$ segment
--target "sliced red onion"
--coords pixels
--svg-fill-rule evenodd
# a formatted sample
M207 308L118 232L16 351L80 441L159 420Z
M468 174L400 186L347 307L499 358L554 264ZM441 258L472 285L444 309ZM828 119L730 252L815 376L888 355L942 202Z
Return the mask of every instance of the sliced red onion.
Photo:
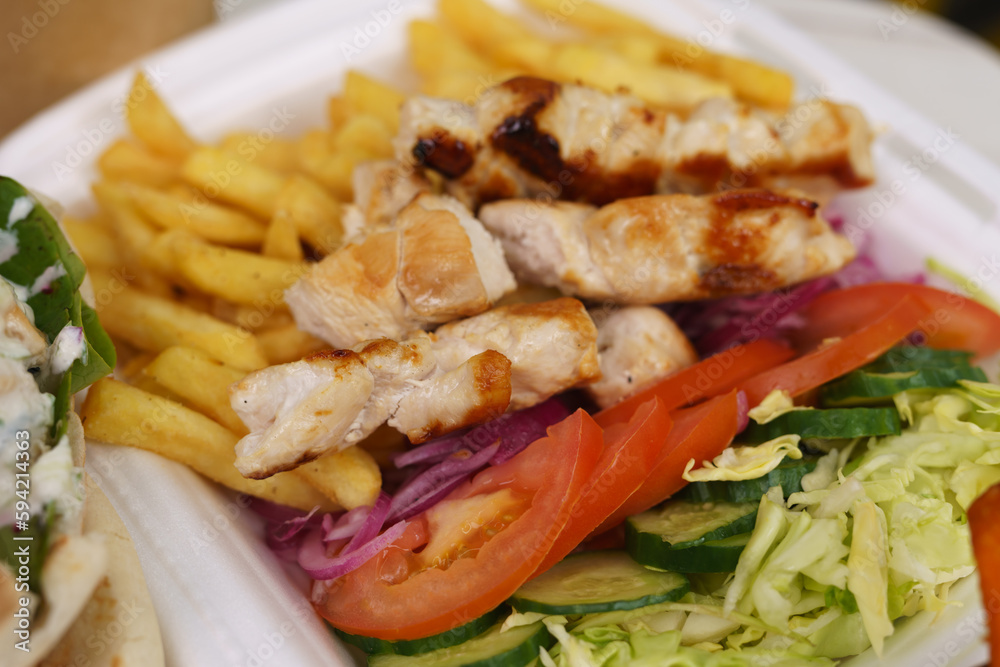
M367 518L370 510L369 506L359 506L336 517L328 514L323 517L322 526L325 541L329 541L352 538Z
M450 492L467 480L470 474L465 474L456 477L449 481L444 482L432 495L423 497L406 507L402 507L398 512L398 517L391 518L408 519L432 507L447 496Z
M419 463L438 462L454 452L463 445L463 437L459 435L450 435L443 438L437 439L408 451L393 456L393 465L397 468L401 468Z
M488 463L501 445L498 441L474 454L467 449L461 449L440 463L408 480L398 491L392 501L388 519L390 521L414 515L413 508L425 505L428 499L439 495L441 487L454 483L456 479L461 479Z
M358 568L380 552L401 536L408 524L404 521L399 521L384 532L347 553L346 546L342 553L332 557L326 555L327 547L323 540L323 534L320 529L316 529L307 534L298 554L298 563L309 576L318 580L329 580L338 578Z
M341 553L346 554L352 552L378 535L384 524L390 508L390 498L384 491L380 493L373 506L369 508L366 518Z
M305 528L313 526L319 522L318 517L314 522L313 518L320 506L315 506L307 515L301 516L286 520L270 531L274 540L279 543L286 542L297 535L301 531Z
M501 425L500 445L496 455L489 461L493 465L500 465L525 449L528 445L546 435L547 428L567 417L569 412L563 403L556 399L551 399L540 404L518 412L504 415L508 420Z
M749 409L747 396L744 391L740 390L737 395L738 424L737 433L742 432L748 425L749 421L749 417L748 413Z

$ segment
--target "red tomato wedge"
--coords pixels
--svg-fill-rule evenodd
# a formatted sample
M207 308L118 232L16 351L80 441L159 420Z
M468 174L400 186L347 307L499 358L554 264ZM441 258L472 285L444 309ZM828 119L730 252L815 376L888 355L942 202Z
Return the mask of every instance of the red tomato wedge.
M774 389L786 390L792 396L798 396L863 365L873 360L917 328L924 319L932 316L932 309L918 298L911 295L905 295L895 303L885 308L883 316L869 318L857 329L834 343L826 345L793 360L765 371L740 384L740 388L746 392L748 404L751 408L757 405Z
M977 358L988 356L1000 350L1000 315L980 303L954 293L922 285L902 283L873 283L824 293L817 297L801 311L807 322L806 326L792 334L793 342L801 349L810 349L826 338L842 337L871 322L907 296L917 297L930 307L931 315L921 318L918 329L926 336L926 345L937 348L969 350L974 352Z
M744 380L786 361L794 355L794 351L786 345L765 339L737 346L712 356L677 372L618 404L597 413L594 419L604 428L616 423L627 421L640 405L657 396L666 408L670 410L730 391Z
M646 510L661 502L686 485L682 475L688 461L692 459L698 462L712 459L723 451L732 441L738 431L739 413L738 389L727 394L713 398L699 405L672 412L673 425L666 444L650 470L646 481L612 514L594 532L599 533L615 526L629 516Z
M656 397L639 406L628 423L613 424L604 431L605 447L594 474L582 490L572 509L570 518L552 548L537 569L536 574L543 572L567 555L577 546L600 524L626 501L645 481L649 471L666 443L672 424L669 412Z
M401 538L357 570L334 582L317 608L331 624L347 632L390 640L422 638L452 629L497 607L534 573L571 517L571 510L582 488L592 477L603 447L602 430L585 411L578 410L509 461L482 471L423 514L411 521Z
M974 553L978 564L983 605L986 609L989 617L989 638L993 667L1000 667L1000 485L995 485L982 494L968 509L968 519L971 530Z

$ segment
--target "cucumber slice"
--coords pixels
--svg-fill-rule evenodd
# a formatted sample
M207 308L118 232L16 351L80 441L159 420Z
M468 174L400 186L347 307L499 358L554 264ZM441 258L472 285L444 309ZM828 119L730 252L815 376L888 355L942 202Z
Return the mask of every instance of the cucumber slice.
M686 500L669 500L658 508L630 517L626 520L626 531L655 535L663 544L665 548L686 548L708 541L720 539L751 530L755 523L759 499L755 502L736 503L728 502L694 502Z
M871 436L897 435L902 431L898 413L892 406L881 408L847 408L794 410L779 416L763 425L751 422L738 438L751 444L765 442L786 434L799 434L802 438L843 439Z
M382 654L370 656L368 664L372 667L525 667L539 656L539 647L549 647L554 643L545 626L540 621L530 625L516 627L501 633L502 623L496 624L485 633L461 644L411 656L392 654Z
M649 566L677 572L696 573L731 572L735 570L742 552L750 538L752 532L746 532L719 540L708 541L695 546L680 549L668 547L661 542L657 542L655 534L631 532L626 528L626 547L629 553L636 561Z
M628 610L661 602L676 601L689 591L689 582L684 575L672 572L659 572L648 569L637 563L622 551L600 551L578 554L566 558L541 575L523 585L510 600L510 604L519 612L538 612L553 615L577 615L619 610Z
M951 368L957 366L971 366L972 353L960 350L942 350L924 347L910 346L898 346L891 349L878 358L863 367L863 370L874 373L887 373L912 371L927 368Z
M837 407L888 402L894 394L908 390L928 388L945 388L955 386L958 380L963 379L986 382L985 373L977 367L963 366L955 366L948 368L928 368L914 371L886 373L872 373L862 370L856 370L824 386L821 391L821 400L824 405Z
M460 644L484 633L503 618L508 610L507 606L502 606L454 629L425 638L413 640L401 640L393 641L352 634L334 628L334 632L340 639L357 647L369 654L388 654L415 655Z
M780 485L786 498L792 493L801 491L801 478L814 470L816 465L816 459L790 459L786 458L776 468L759 478L749 480L693 482L688 484L677 496L695 502L724 501L739 503L753 502L757 504L770 488Z

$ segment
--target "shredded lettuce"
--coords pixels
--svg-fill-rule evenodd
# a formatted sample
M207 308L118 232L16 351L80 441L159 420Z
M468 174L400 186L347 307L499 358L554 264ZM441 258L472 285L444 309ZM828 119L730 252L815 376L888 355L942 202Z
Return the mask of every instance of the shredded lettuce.
M803 479L803 490L784 499L780 488L774 487L761 499L754 529L732 576L690 575L693 590L679 601L580 617L545 619L558 643L540 662L557 667L616 667L620 665L827 665L870 648L880 655L897 619L923 611L934 613L949 605L948 587L975 569L964 511L981 492L1000 479L1000 385L964 381L955 388L906 392L893 398L906 426L900 435L843 442L819 460L815 470ZM702 470L687 470L685 479L746 479L758 477L799 448L797 436L752 447L731 447ZM782 397L776 394L768 408L772 413L780 408ZM538 615L515 614L521 623L535 621Z
M702 468L693 469L696 464L692 458L687 464L682 477L687 481L734 481L760 478L776 468L786 456L793 459L799 459L803 456L798 444L801 438L797 435L783 435L770 441L753 446L728 447L711 462L705 461Z

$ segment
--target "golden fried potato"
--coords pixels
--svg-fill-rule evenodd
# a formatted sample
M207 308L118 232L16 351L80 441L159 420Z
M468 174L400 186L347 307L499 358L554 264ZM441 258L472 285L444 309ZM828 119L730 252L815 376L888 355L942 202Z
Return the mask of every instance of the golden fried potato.
M181 161L197 146L157 93L141 69L136 75L126 103L126 116L131 131L143 144L156 153Z
M65 215L59 223L68 236L74 248L88 267L99 267L107 269L120 268L123 264L123 260L111 231L102 225L96 223L92 220L84 220Z
M392 139L393 135L383 121L375 115L366 113L358 113L347 119L337 132L333 135L331 149L334 153L355 149L377 157L387 158L393 156Z
M237 435L209 418L178 403L111 379L102 379L90 387L81 411L86 437L111 444L140 448L184 464L205 476L234 490L302 510L309 510L318 505L324 511L331 511L339 508L300 477L291 473L279 473L265 480L245 479L235 468L235 445L239 439Z
M246 376L245 372L227 365L200 349L175 345L163 351L142 371L144 375L181 398L185 404L213 419L238 435L245 435L248 431L230 405L228 387Z
M298 169L298 161L296 145L294 141L275 136L266 137L259 133L238 132L227 135L220 143L220 148L245 160L255 162L261 166L274 171L286 173L292 173Z
M144 148L128 140L118 139L97 159L97 166L104 178L113 181L123 181L140 183L154 187L165 187L179 179L179 167L176 163L161 157L154 155Z
M381 473L378 465L369 453L359 447L351 447L344 450L328 454L296 468L293 472L299 476L334 502L348 509L360 506L372 506L380 493L382 481Z
M185 230L176 229L164 234L162 243L172 250L172 263L178 273L186 281L205 294L217 296L238 304L280 304L284 302L283 292L308 270L308 263L289 261L207 243Z
M267 229L261 252L264 256L296 262L303 262L304 254L295 223L289 216L276 214Z
M270 365L274 365L296 361L312 353L331 347L326 342L298 329L293 322L285 325L264 329L254 333L263 349Z
M393 136L398 130L400 108L405 99L405 95L394 88L357 71L349 70L345 79L343 96L350 114L370 114L379 118Z
M209 147L200 147L191 152L181 167L181 176L189 183L200 189L205 195L243 208L266 220L273 215L277 196L285 181L285 176L258 164L246 161L220 149Z
M322 187L308 178L296 175L288 179L278 197L276 204L275 218L284 217L291 221L300 237L319 253L328 254L342 246L343 228L341 224L341 204Z
M159 352L169 347L180 345L201 349L228 365L243 370L253 370L267 366L267 360L261 345L250 332L184 305L131 288L116 294L98 309L102 323L111 335L145 351Z
M161 227L168 229L185 229L209 241L243 247L257 247L263 242L266 232L266 225L257 219L238 210L212 202L203 196L184 196L136 184L124 184L123 190L140 211L150 220Z
M443 71L487 74L494 70L493 64L465 45L452 29L436 21L414 20L408 26L408 45L409 59L416 71L426 77L432 77Z

